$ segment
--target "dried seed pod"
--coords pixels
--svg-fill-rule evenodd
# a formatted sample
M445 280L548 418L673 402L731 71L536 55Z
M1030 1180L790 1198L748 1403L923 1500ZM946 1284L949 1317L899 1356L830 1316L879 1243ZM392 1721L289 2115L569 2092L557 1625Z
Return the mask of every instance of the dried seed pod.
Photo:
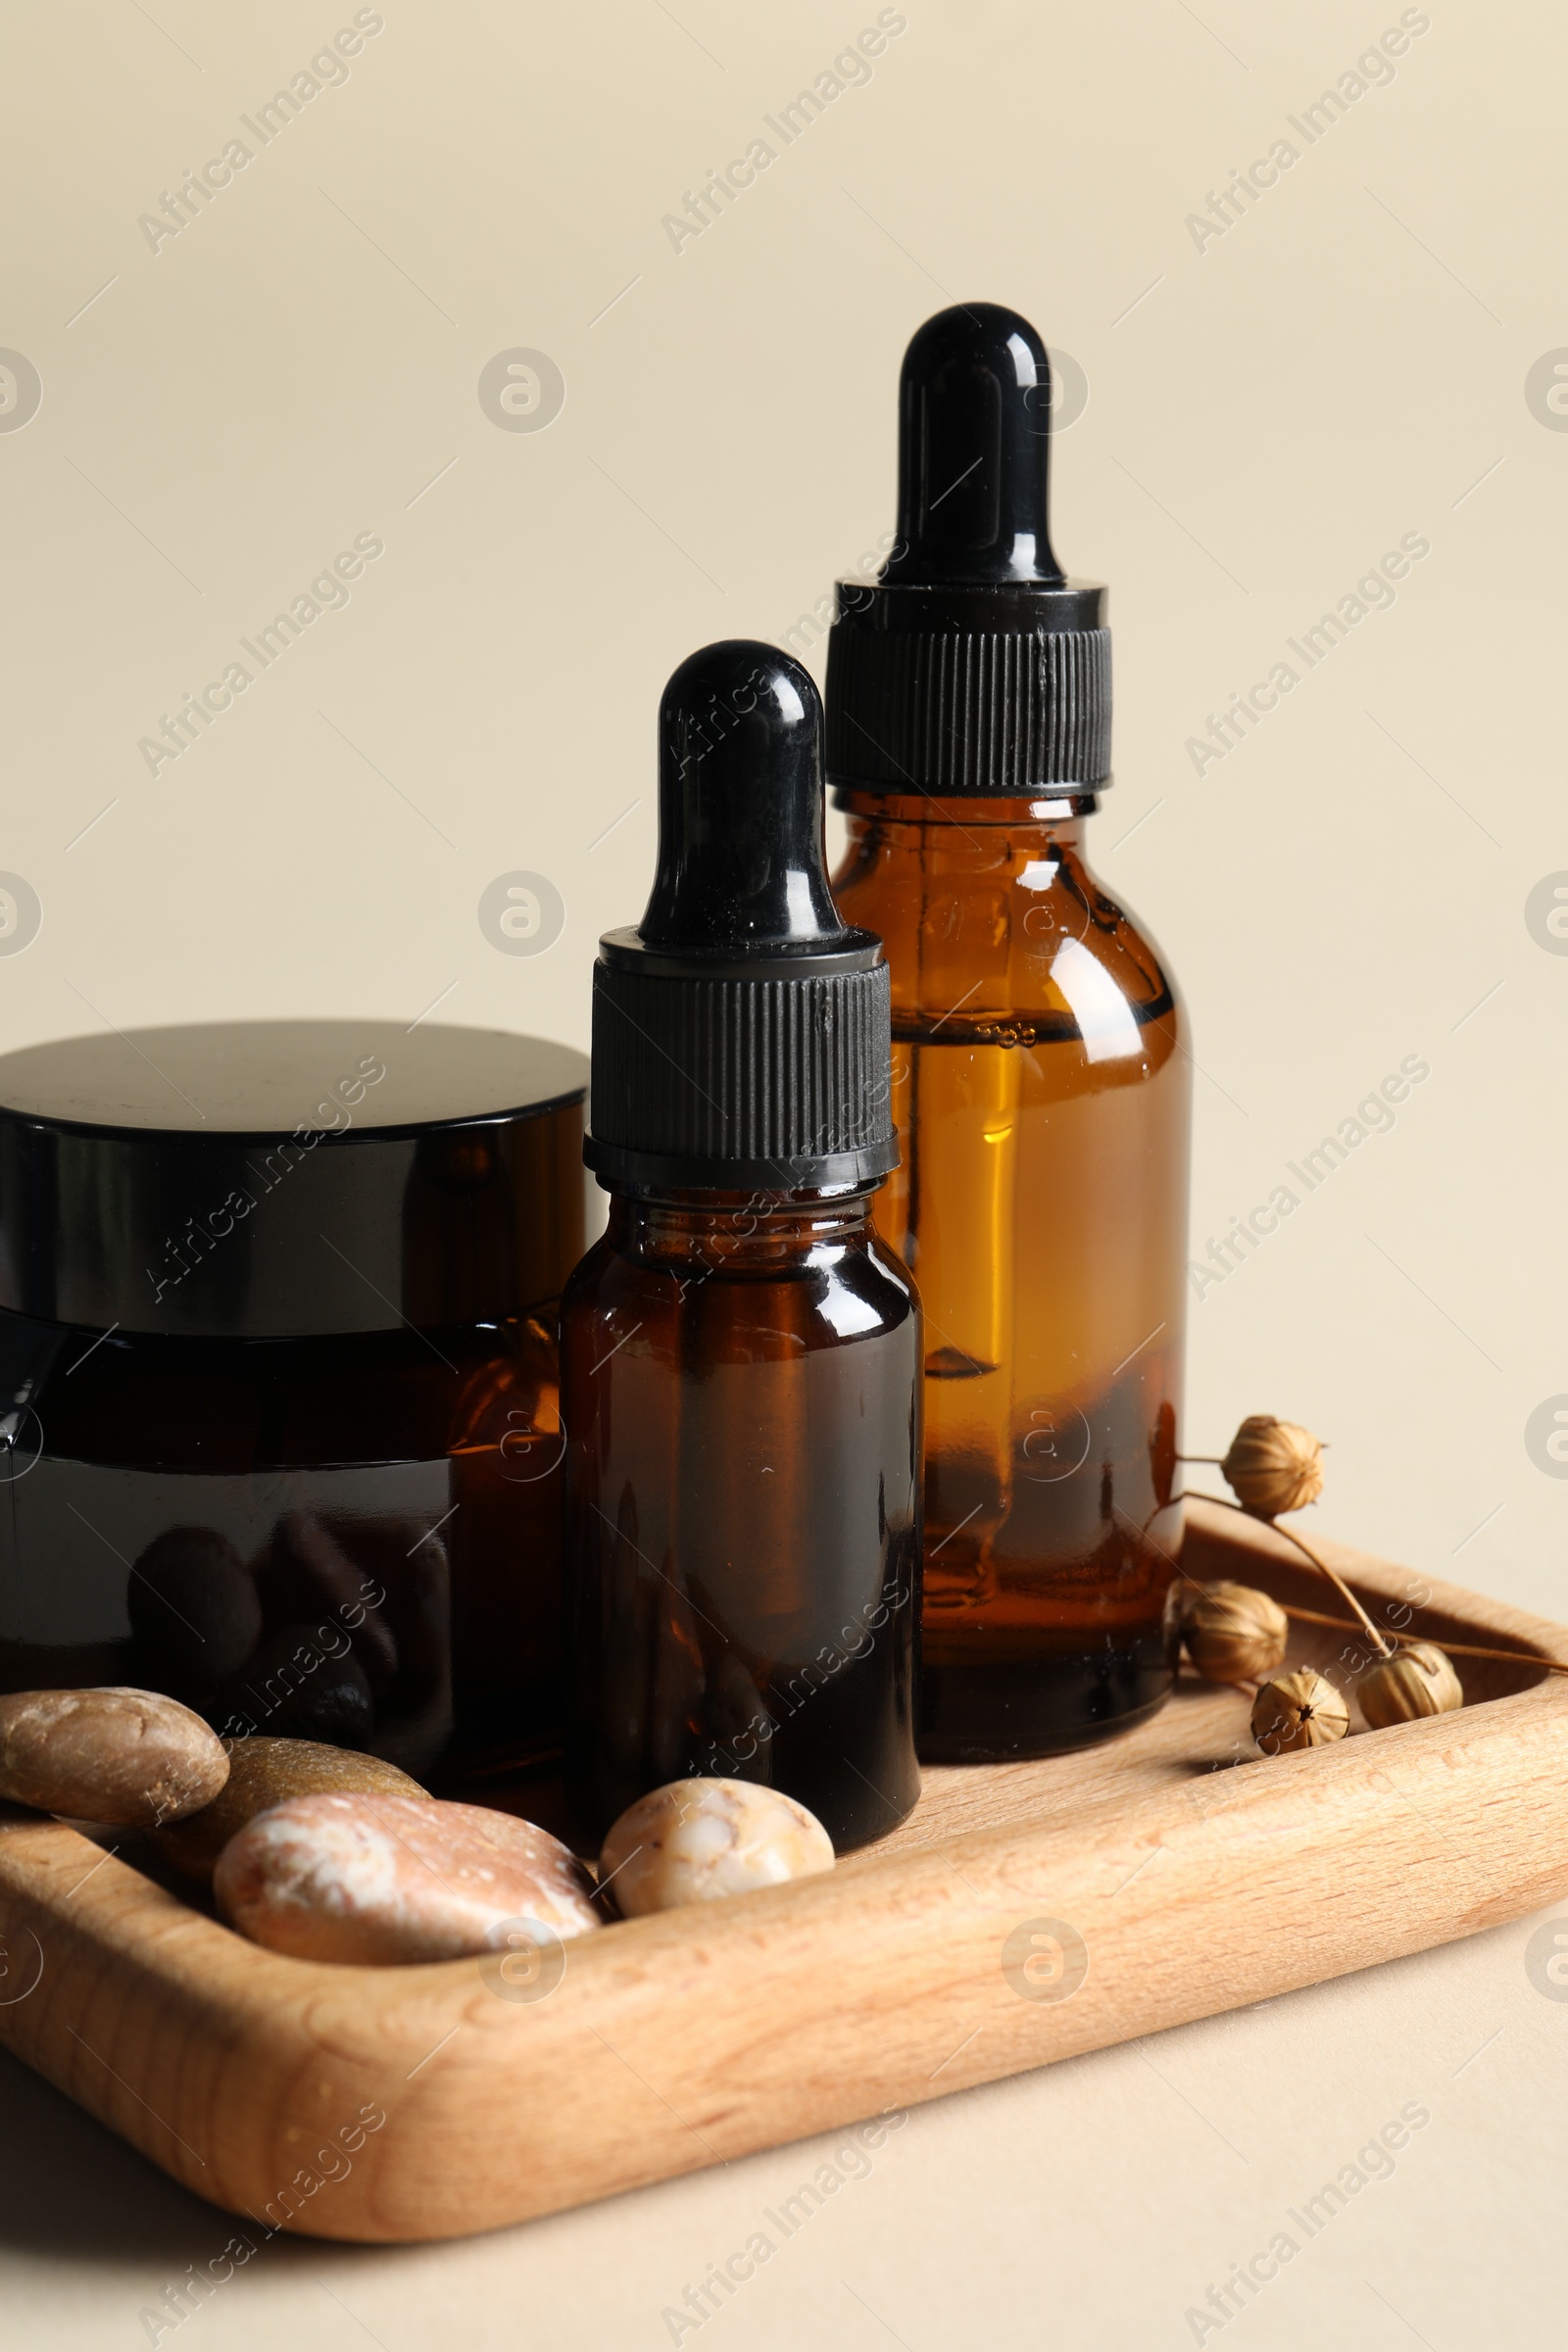
M1273 1755L1335 1741L1345 1736L1348 1728L1348 1709L1345 1698L1331 1683L1307 1668L1265 1682L1259 1690L1250 1718L1253 1739L1264 1754Z
M1246 1510L1266 1520L1303 1507L1318 1497L1323 1486L1321 1443L1305 1428L1266 1415L1251 1415L1243 1421L1220 1466L1222 1473Z
M1183 1604L1181 1622L1183 1639L1190 1662L1204 1680L1224 1684L1264 1681L1285 1660L1290 1623L1283 1608L1265 1592L1233 1582L1217 1582L1203 1591L1190 1590Z
M1363 1676L1356 1692L1366 1724L1373 1729L1455 1710L1463 1704L1463 1688L1451 1660L1443 1649L1429 1642L1415 1642L1378 1663Z

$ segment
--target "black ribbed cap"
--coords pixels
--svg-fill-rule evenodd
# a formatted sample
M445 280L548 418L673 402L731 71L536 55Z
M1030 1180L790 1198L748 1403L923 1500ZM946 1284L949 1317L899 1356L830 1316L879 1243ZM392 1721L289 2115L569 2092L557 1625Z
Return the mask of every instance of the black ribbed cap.
M772 646L732 640L694 654L668 681L660 711L660 843L654 887L640 926L605 934L595 968L589 1164L605 1183L681 1190L806 1190L874 1182L898 1164L891 1115L890 980L876 938L841 923L826 881L818 697L808 673Z
M826 765L831 783L862 790L965 798L1097 792L1109 776L1110 657L1102 587L1067 580L1050 547L1049 495L1052 379L1046 346L1029 322L998 305L958 305L927 320L908 345L901 376L899 540L876 583L841 582L827 657Z

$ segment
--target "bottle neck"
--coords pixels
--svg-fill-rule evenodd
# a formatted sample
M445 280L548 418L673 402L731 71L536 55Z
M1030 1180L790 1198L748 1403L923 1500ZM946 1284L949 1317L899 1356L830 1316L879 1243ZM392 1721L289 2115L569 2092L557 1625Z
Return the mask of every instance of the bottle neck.
M1095 801L946 800L843 790L835 798L847 820L851 856L857 871L895 868L909 862L955 875L994 876L1002 867L1017 873L1035 866L1086 871L1085 824ZM843 872L835 879L841 891L849 876Z
M874 1188L831 1193L672 1194L659 1196L612 1190L606 1239L626 1254L669 1264L775 1267L802 1261L820 1250L844 1245L869 1232Z
M1081 821L1099 809L1099 794L1089 791L1057 797L944 798L928 793L896 794L840 786L834 790L833 805L852 819L879 819L889 824L906 824L934 829L1036 831L1043 827L1056 833L1069 832L1079 841Z

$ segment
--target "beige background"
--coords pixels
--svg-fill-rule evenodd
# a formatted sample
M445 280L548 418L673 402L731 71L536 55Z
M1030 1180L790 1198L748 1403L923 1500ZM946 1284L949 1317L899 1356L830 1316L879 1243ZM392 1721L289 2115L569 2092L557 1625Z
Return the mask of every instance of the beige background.
M660 222L877 17L858 0L608 0L574 9L389 0L352 67L156 254L137 220L205 162L354 15L326 0L228 9L183 0L9 12L3 342L39 370L42 408L0 442L7 520L2 865L38 893L42 930L0 967L3 1041L231 1012L421 1013L584 1040L595 936L639 912L652 861L654 708L663 676L702 640L786 633L892 526L894 386L906 336L951 298L1007 300L1080 364L1090 399L1057 450L1058 551L1114 591L1117 782L1091 835L1101 872L1154 929L1187 990L1198 1046L1195 1255L1411 1054L1431 1078L1193 1317L1190 1440L1218 1449L1244 1410L1288 1412L1333 1441L1323 1524L1349 1539L1563 1617L1563 1487L1526 1452L1527 1417L1567 1386L1560 1202L1564 961L1526 929L1527 894L1568 863L1560 767L1564 439L1526 376L1568 339L1560 246L1564 19L1550 7L1435 0L1396 71L1310 147L1287 124L1401 16L1373 0L1118 0L1093 8L906 0L906 28L718 221L676 253ZM1182 2314L1408 2099L1432 2125L1226 2336L1270 2347L1542 2342L1564 2289L1561 2081L1568 2016L1525 1978L1526 1924L1423 1960L927 2109L703 2334L704 2344L1153 2346L1194 2340ZM800 2148L482 2243L392 2254L276 2245L179 2335L182 2346L658 2345L662 2310L820 2160ZM0 2223L20 2338L72 2351L146 2341L137 2311L220 2239L220 2221L7 2064ZM137 744L363 532L386 552L201 739L151 776ZM1432 553L1238 749L1198 776L1186 742L1409 532ZM566 905L564 935L537 957L498 954L475 911L487 883L517 868L548 875ZM498 430L475 390L486 362L518 346L552 357L567 396L545 431ZM1282 135L1303 152L1248 215L1200 251L1186 218Z

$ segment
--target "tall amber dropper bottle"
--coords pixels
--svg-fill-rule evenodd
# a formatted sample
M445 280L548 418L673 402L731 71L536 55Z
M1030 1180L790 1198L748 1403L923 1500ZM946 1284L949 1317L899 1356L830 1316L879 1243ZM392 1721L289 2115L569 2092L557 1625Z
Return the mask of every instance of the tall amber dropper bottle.
M824 866L819 698L808 673L768 645L733 641L693 656L669 680L660 713L660 844L654 887L639 927L606 934L595 969L589 1163L611 1196L609 1230L570 1276L563 1301L562 1375L574 1764L580 1802L601 1827L643 1791L677 1778L716 1776L767 1783L810 1807L842 1850L891 1830L915 1802L914 1682L918 1629L921 1350L918 1302L905 1268L871 1227L871 1200L896 1158L890 1102L889 980L879 942L836 913Z
M1109 778L1109 642L1101 588L1066 580L1047 527L1052 377L1041 337L1015 313L977 303L940 313L912 338L902 369L899 542L876 583L843 583L827 660L827 771L850 821L850 852L834 887L844 920L881 933L892 971L896 1114L903 1158L874 1214L919 1283L926 1320L925 1576L921 1754L944 1761L1021 1757L1098 1740L1150 1714L1171 1689L1180 1504L1172 1501L1183 1360L1190 1087L1185 1015L1155 947L1087 868L1082 831Z

